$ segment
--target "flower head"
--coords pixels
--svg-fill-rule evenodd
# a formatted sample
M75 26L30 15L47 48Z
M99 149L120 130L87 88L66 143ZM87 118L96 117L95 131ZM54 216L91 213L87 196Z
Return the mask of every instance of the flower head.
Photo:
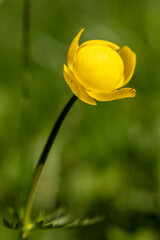
M92 40L85 42L79 46L79 39L84 29L81 29L70 45L67 56L67 61L68 67L64 64L63 72L64 78L74 94L80 99L85 102L89 104L96 105L96 100L101 101L110 101L123 98L134 97L136 93L135 89L129 88L121 88L124 86L130 81L132 76L134 72L136 61L136 56L134 52L127 46L121 48L117 45L113 43L108 41L98 40Z

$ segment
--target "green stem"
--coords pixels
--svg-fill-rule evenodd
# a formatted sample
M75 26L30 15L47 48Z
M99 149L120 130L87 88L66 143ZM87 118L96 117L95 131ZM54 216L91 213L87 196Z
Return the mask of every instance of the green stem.
M31 0L24 0L23 15L23 52L24 62L24 66L25 70L29 68L30 54L30 27L31 11Z
M29 192L26 205L24 220L24 228L28 228L32 227L31 223L30 222L30 217L33 203L35 192L37 185L39 179L43 168L50 150L53 143L62 124L62 123L66 116L69 111L76 100L78 98L74 95L73 95L64 108L58 118L49 136L45 146L40 157L38 162L37 163L33 176Z
M24 199L23 187L25 184L27 177L26 178L27 167L26 163L27 163L26 159L27 153L26 155L27 149L27 125L28 119L27 121L28 115L28 110L30 98L31 79L30 66L30 47L30 39L31 19L31 0L23 0L23 15L22 36L22 51L23 69L21 87L21 109L22 107L21 113L21 117L20 122L21 120L20 133L20 150L19 171L19 179L21 179L21 185L20 183L21 193L17 204L21 206ZM22 173L21 169L25 169L25 172Z

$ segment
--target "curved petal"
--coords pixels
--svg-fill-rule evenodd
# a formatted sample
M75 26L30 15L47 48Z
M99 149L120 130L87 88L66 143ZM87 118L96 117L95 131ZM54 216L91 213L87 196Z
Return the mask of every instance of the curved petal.
M97 105L97 104L86 92L85 88L78 83L75 78L73 74L69 68L65 65L64 64L63 70L63 74L66 81L69 86L74 94L80 99L84 102L85 102L92 105Z
M123 89L113 91L108 93L99 93L88 91L87 90L88 95L89 95L93 98L99 101L110 101L118 99L127 98L135 97L136 93L136 90L131 88L121 88Z
M104 46L104 45L108 46L114 50L116 51L120 49L120 47L116 44L109 41L99 40L91 40L87 41L80 45L80 48L86 46L87 45L88 46L92 46L90 45L95 46Z
M78 33L74 39L73 40L71 44L70 45L67 55L67 63L68 65L71 70L73 69L73 62L75 57L76 51L79 46L79 40L81 35L84 30L84 28L82 28Z
M134 72L136 63L136 54L132 51L131 50L129 47L125 46L118 51L118 52L124 63L124 76L120 81L116 87L116 89L120 88L127 84L130 80Z

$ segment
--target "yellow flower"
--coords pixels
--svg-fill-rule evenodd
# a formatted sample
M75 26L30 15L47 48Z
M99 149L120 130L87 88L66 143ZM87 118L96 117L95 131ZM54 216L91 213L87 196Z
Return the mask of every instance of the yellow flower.
M89 104L96 105L96 100L101 101L111 101L117 99L132 97L136 95L135 89L129 88L121 88L129 82L133 74L135 68L136 60L136 56L127 45L121 48L117 45L113 43L108 41L98 40L92 40L85 42L79 46L79 39L84 29L81 29L70 45L67 56L67 61L68 67L64 64L63 72L64 78L74 94L80 99L85 102Z

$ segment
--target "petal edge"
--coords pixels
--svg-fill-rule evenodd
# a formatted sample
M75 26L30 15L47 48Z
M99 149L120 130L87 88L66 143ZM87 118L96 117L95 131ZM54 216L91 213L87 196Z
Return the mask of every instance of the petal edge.
M78 98L84 102L89 104L92 105L97 105L96 101L89 96L86 91L84 87L79 84L76 80L73 74L69 68L65 65L64 64L63 70L63 74L66 81L68 85L72 91Z
M71 43L68 50L67 57L67 63L70 69L72 70L73 68L73 63L76 53L76 51L79 46L79 40L81 35L84 30L84 28L82 28L78 33Z
M136 61L136 54L127 46L125 46L121 48L118 52L118 53L122 59L124 63L124 75L122 79L120 81L116 87L116 89L120 88L126 85L131 79L133 75L135 69Z
M99 93L88 91L87 90L88 95L95 99L99 101L112 101L118 99L126 98L130 98L135 97L136 93L136 90L131 88L121 88L123 89L113 91L108 93Z

